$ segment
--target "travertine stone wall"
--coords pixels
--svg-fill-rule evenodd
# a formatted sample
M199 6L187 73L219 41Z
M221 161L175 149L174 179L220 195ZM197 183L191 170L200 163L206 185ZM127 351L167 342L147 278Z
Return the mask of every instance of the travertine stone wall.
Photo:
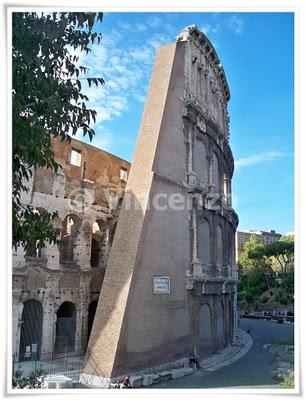
M64 222L69 216L77 225L77 235L71 240L73 259L64 262L60 260L60 249L58 245L48 243L35 254L27 255L22 247L18 247L13 253L13 353L17 359L23 359L24 353L20 355L22 330L24 304L30 300L37 300L42 306L42 325L40 354L53 352L56 339L57 312L63 303L70 302L76 307L76 327L73 333L75 342L74 353L83 354L87 346L89 305L98 298L107 263L110 246L109 230L113 229L118 219L121 201L126 183L120 179L120 167L125 168L128 172L130 166L128 162L94 147L72 139L70 144L54 140L53 145L56 159L63 166L57 173L44 169L35 171L28 185L30 190L22 195L23 204L30 204L40 212L58 212L58 218L52 223L64 233ZM99 265L93 269L91 264L92 252L92 239L95 231L99 246ZM82 155L80 167L71 165L70 156L73 149L78 150Z
M227 105L230 95L223 68L209 40L195 27L187 27L174 43L158 48L131 170L113 244L110 255L88 348L82 381L87 384L99 382L104 385L120 376L164 364L197 353L200 357L218 350L232 341L235 321L236 267L234 261L234 235L239 220L231 205L231 181L234 164L229 142ZM154 280L166 278L170 280L170 288L161 294L154 292ZM106 378L97 380L97 375Z

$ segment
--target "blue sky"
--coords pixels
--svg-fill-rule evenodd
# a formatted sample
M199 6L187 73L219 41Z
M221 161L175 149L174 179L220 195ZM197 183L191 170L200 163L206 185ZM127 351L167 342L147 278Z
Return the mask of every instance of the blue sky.
M97 89L85 89L90 99L89 105L97 109L98 117L95 127L96 135L92 142L93 145L115 154L129 161L132 159L155 53L158 46L174 41L184 26L195 24L206 34L214 45L225 70L231 92L231 99L229 103L230 123L230 140L236 164L233 182L233 202L240 219L239 230L253 229L260 230L274 229L283 234L294 230L294 89L293 85L294 71L294 17L292 13L142 13L105 13L103 23L96 26L96 30L102 32L103 38L100 46L94 46L89 56L81 56L80 63L90 68L90 76L101 76L106 80L106 85Z

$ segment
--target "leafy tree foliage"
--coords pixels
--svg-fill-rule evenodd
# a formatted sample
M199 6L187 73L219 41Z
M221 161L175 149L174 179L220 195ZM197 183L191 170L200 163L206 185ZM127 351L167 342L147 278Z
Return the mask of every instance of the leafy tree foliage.
M238 300L245 300L249 303L253 303L264 291L268 289L267 280L266 281L265 270L261 267L254 267L254 266L240 273L239 279L238 290Z
M260 296L263 295L261 301L266 303L269 299L262 294L267 290L275 286L275 301L283 305L291 303L294 290L293 259L294 255L294 240L293 236L283 236L280 241L264 245L261 242L256 236L251 236L250 241L246 242L243 250L239 257L239 272L238 299L241 301L246 301L253 304L260 301ZM275 263L278 263L278 268L282 273L281 283L278 283L277 277L275 273Z
M245 300L249 303L251 303L262 294L265 290L269 288L269 283L267 273L270 272L270 262L262 257L254 258L250 256L255 252L260 253L264 247L260 239L253 235L252 235L249 241L245 243L243 250L240 255L238 261L239 273L238 296L239 300Z
M86 107L87 96L82 93L82 80L89 84L99 85L104 83L103 78L79 78L89 70L78 64L79 58L75 52L84 52L88 54L95 43L100 43L101 35L93 31L94 23L102 21L103 13L54 13L50 14L24 13L13 13L13 33L12 50L13 72L12 92L13 106L13 161L12 165L13 173L12 191L13 199L13 244L15 248L20 244L27 248L36 246L38 241L42 247L45 241L56 242L58 233L52 224L52 219L57 215L35 213L32 207L21 203L21 193L28 190L27 184L35 169L45 167L57 171L60 166L55 160L52 148L52 138L59 137L62 141L70 139L69 133L73 135L81 129L84 135L89 135L90 139L94 136L94 132L90 125L96 119L96 111Z
M268 267L266 260L263 260L261 256L259 257L252 257L255 253L261 255L264 247L262 243L259 238L254 235L252 235L249 241L245 243L243 250L240 255L239 258L239 262L238 262L240 269L243 268L244 270L260 266Z
M283 236L280 240L266 245L261 247L256 248L252 251L251 251L249 255L252 259L256 260L263 259L264 257L268 258L272 258L277 261L281 273L287 273L290 265L293 269L294 249L294 240L292 236Z

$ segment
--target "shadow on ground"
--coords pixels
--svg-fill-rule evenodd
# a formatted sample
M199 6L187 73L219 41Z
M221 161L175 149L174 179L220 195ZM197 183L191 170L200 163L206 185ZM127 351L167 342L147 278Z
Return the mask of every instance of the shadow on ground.
M160 388L240 388L250 388L254 389L281 388L278 382L271 377L268 371L269 367L273 360L274 355L262 348L265 343L277 343L282 344L294 341L294 326L287 324L279 324L271 322L258 320L260 321L254 321L254 328L252 332L252 336L254 343L252 347L246 355L232 364L210 373L202 370L198 370L192 375L187 376L183 378L167 381L150 387L155 389ZM240 328L246 330L249 324L249 320L242 319L240 322Z

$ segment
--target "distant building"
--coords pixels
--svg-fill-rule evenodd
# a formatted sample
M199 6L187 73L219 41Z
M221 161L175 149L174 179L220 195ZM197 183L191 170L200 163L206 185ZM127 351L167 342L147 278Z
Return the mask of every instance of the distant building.
M246 242L250 240L251 236L255 236L261 240L264 245L280 240L282 234L278 233L277 234L275 230L270 230L269 232L265 231L260 231L251 230L247 231L237 231L236 234L236 254L237 260L243 249Z

